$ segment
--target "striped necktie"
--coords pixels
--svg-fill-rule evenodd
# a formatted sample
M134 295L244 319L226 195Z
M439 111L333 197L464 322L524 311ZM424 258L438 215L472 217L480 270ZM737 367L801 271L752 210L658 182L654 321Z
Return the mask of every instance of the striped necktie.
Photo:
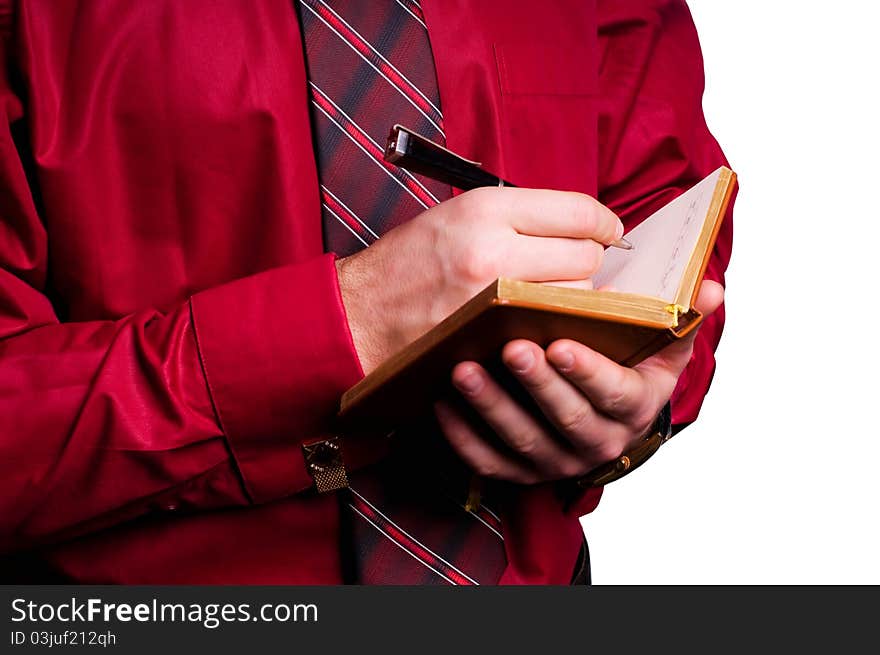
M399 122L442 144L445 140L435 71L423 14L417 0L296 0L303 28L321 192L325 249L343 257L367 247L389 230L452 195L448 185L410 174L384 162L382 155L389 128ZM425 448L397 447L385 462L352 475L345 509L353 543L354 581L366 584L468 584L497 583L506 565L501 525L497 513L483 505L471 511L465 508L461 480L466 478L460 464L443 448L433 425L396 435L396 444L434 444Z

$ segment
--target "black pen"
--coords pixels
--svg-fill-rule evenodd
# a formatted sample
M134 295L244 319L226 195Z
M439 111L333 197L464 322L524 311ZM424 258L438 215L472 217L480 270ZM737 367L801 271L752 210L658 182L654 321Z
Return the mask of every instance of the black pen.
M411 172L423 175L465 191L479 187L514 187L517 186L483 169L480 163L469 160L426 138L398 124L393 126L389 135L384 154L385 160ZM634 247L626 239L622 238L609 245L629 251Z

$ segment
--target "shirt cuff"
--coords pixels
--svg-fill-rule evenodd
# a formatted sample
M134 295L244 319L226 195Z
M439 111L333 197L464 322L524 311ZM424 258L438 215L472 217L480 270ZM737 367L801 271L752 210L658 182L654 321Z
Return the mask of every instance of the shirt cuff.
M291 495L313 485L306 469L301 447L303 441L327 437L342 394L363 376L347 322L336 275L335 257L331 254L301 263L277 268L195 294L190 301L201 362L214 407L252 503L260 503Z

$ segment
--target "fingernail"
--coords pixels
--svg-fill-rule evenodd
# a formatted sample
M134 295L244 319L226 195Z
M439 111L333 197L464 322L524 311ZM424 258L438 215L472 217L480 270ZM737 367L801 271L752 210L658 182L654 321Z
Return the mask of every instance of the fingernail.
M483 384L481 376L477 373L473 371L470 371L461 378L456 380L455 383L456 387L461 391L468 394L475 394L482 388Z
M526 348L519 349L509 356L508 365L511 369L518 373L525 373L532 365L534 361L534 356L530 348Z
M617 226L615 240L618 240L623 236L624 232L624 227L621 221L618 220L618 224Z
M568 371L574 366L574 355L568 350L557 351L552 352L551 361L559 370Z

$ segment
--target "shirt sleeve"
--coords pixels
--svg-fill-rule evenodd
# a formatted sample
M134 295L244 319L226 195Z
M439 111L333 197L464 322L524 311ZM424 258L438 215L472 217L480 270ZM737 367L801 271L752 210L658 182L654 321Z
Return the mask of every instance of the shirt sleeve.
M706 125L702 107L704 84L703 60L695 26L684 0L627 1L599 0L598 5L600 54L599 199L621 216L627 230L727 162L719 146ZM715 370L714 353L720 339L725 317L723 305L701 325L690 362L682 374L671 399L673 426L677 431L696 419ZM733 224L730 204L708 264L706 278L723 283L731 252ZM592 510L598 502L597 490L586 493L570 510L581 515Z
M0 553L65 539L157 511L172 509L193 510L267 502L311 487L299 447L303 441L326 436L341 393L362 376L341 301L332 255L268 271L195 294L191 300L164 311L148 308L112 321L62 322L47 283L49 242L18 147L25 122L23 106L7 79L8 53L0 46ZM0 12L0 29L7 27L8 13Z

